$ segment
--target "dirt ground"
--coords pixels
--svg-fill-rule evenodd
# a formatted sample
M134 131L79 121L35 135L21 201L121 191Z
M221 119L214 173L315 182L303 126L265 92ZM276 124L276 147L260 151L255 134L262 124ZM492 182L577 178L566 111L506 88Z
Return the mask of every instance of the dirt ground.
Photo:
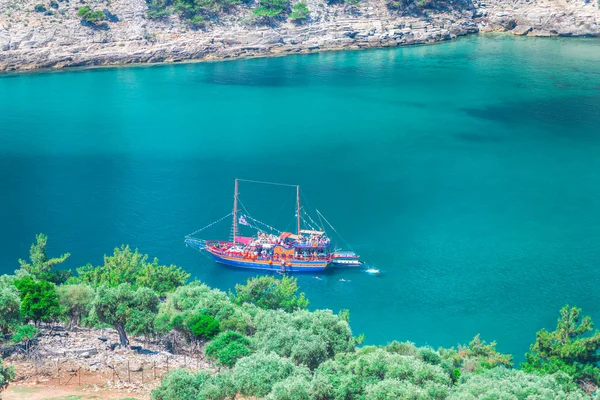
M43 400L47 399L58 400L109 399L132 400L145 400L150 399L149 394L132 393L132 389L117 389L103 388L92 384L83 386L71 385L67 385L58 387L50 382L42 382L37 384L34 382L26 382L24 383L12 383L2 394L2 400Z

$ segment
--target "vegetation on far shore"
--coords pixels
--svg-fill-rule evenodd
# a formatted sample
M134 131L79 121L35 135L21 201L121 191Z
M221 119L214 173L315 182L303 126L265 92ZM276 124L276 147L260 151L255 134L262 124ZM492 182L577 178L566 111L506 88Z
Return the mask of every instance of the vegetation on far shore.
M29 261L19 260L20 268L14 274L0 276L0 341L18 344L26 351L34 345L40 323L61 321L67 326L115 327L122 345L127 347L130 334L161 338L169 351L203 351L219 368L219 372L175 370L168 374L152 395L154 400L191 399L232 399L239 396L277 400L428 399L557 399L564 400L585 399L599 393L600 375L599 361L600 333L594 332L591 318L581 316L581 310L567 305L561 310L556 330L539 330L521 369L513 369L512 356L497 351L495 342L487 343L478 334L469 344L450 348L418 347L409 342L393 342L383 346L360 346L363 336L355 337L350 328L348 310L335 314L328 310L308 311L309 301L299 290L296 279L284 275L280 280L270 276L256 277L236 286L234 292L226 293L196 281L188 282L190 275L178 266L160 265L158 261L125 246L115 249L113 255L105 256L103 265L81 267L73 277L70 271L54 269L70 257L47 258L46 249L47 237L39 234L31 248ZM0 362L0 392L14 377L14 370Z

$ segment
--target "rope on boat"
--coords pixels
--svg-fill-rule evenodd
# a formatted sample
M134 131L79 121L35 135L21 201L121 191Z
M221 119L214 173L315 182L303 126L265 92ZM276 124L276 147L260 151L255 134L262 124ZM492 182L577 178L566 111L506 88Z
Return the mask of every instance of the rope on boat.
M227 218L232 216L233 213L231 211L230 213L217 220L202 228L194 232L187 235L186 234L186 238L190 237L212 226L222 221Z
M313 227L309 222L308 226L309 224L313 230L325 230L323 229L322 229L321 225L317 224L307 212L303 209L304 214L309 218L309 220L318 228Z
M323 219L339 237L343 241L347 244L350 249L352 250L350 245L349 244L337 231L325 217L326 216L323 216L317 208L316 211L321 218L323 218Z
M250 216L247 217L256 223L264 226L269 229L278 232L280 235L282 231L279 230L261 221L255 219ZM254 227L255 229L259 230L261 230L255 227Z

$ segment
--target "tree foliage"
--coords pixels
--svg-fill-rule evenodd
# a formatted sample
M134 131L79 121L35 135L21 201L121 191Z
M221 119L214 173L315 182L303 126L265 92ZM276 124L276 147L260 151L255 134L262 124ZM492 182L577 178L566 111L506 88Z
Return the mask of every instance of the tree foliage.
M2 359L0 357L0 392L1 392L8 386L9 382L13 381L15 378L15 371L13 367L11 366L5 366Z
M212 359L217 360L220 365L231 367L241 358L250 355L252 352L251 348L252 346L249 338L237 332L229 331L221 333L206 346L205 353Z
M172 293L168 295L166 300L160 307L159 313L156 319L156 327L161 332L167 332L178 327L185 327L185 322L196 314L204 314L212 316L218 321L221 330L233 330L243 333L250 333L252 330L252 318L244 308L234 305L227 295L220 290L212 289L197 281L195 281L187 285L179 287Z
M0 334L5 334L11 331L16 326L17 326L20 320L20 312L21 302L18 289L13 284L14 280L5 274L4 276L0 277Z
M77 12L77 16L81 18L81 20L94 25L99 22L106 20L106 14L101 10L94 10L88 5L79 8Z
M24 321L45 322L56 320L60 315L60 308L58 300L58 295L54 284L43 280L37 281L31 276L27 276L23 278L15 280L14 283L19 291L21 299L21 305L20 312L21 316Z
M260 0L260 7L252 11L256 16L270 18L275 17L281 14L288 8L289 4L289 0Z
M270 393L272 388L276 383L294 375L305 376L309 376L308 370L296 367L291 360L279 356L275 354L256 353L241 359L235 365L232 370L233 379L240 393L245 396L250 396L263 397Z
M458 353L464 372L480 372L500 366L509 368L512 367L512 355L500 353L496 349L496 342L494 341L489 344L482 339L478 333L474 338L467 346L458 346Z
M82 284L75 284L73 285L62 285L57 288L59 299L59 303L61 307L63 314L69 322L69 328L80 325L82 316L87 316L89 312L95 294L93 289L89 286Z
M207 372L202 372L197 374L181 369L168 373L162 381L160 386L152 392L152 400L197 399L201 390L204 383L210 379L210 374Z
M218 334L220 330L219 323L215 318L210 315L199 313L200 314L195 314L190 317L186 324L189 331L193 335L197 338L207 339L211 339Z
M97 289L96 294L91 306L93 315L99 322L113 325L119 334L121 345L125 346L129 343L126 332L136 335L152 333L154 328L154 319L158 309L159 300L157 294L151 289L143 287L134 290L129 283L124 283L114 288L102 286Z
M33 276L37 279L46 280L58 284L63 283L68 279L71 274L71 270L60 270L56 271L52 269L67 260L70 256L68 252L58 257L49 259L47 255L46 248L48 237L41 233L36 236L36 243L31 245L30 250L29 262L19 259L20 268Z
M469 374L462 381L451 393L447 400L505 399L523 400L528 399L561 400L582 400L590 398L569 382L567 377L550 375L542 376L526 373L522 371L514 370L498 367L481 374Z
M320 365L315 371L313 381L313 394L316 398L329 399L356 399L371 398L368 394L382 398L381 393L392 393L397 394L415 389L410 385L416 385L426 393L438 393L435 398L444 398L450 390L451 380L447 373L441 366L429 364L418 358L391 353L379 348L368 348L363 351L351 353L340 353L333 360L329 360ZM403 381L408 388L400 387L390 387L389 382L383 387L374 387L386 380L392 381L397 380ZM432 398L423 396L418 397L396 397L399 398Z
M238 284L234 287L236 292L232 300L237 304L250 303L264 309L268 309L272 310L279 309L290 312L297 310L308 309L309 302L303 293L298 293L297 279L285 276L280 280L270 276L261 276L250 279L245 285Z
M354 340L348 324L330 311L319 310L310 312L304 310L291 313L270 310L257 313L255 320L255 327L256 331L254 338L256 348L267 353L273 352L281 356L288 357L297 363L313 369L326 360L332 358L338 353L352 351L354 347Z
M37 338L40 332L36 327L32 325L26 324L27 325L22 325L15 329L15 331L10 340L14 343L20 343L25 345L25 349L28 350L30 346L33 339Z
M552 332L542 329L536 333L536 342L530 346L530 352L526 354L526 362L522 364L523 371L545 374L550 374L561 371L567 374L576 380L582 382L588 380L600 386L600 368L596 365L600 359L598 352L600 348L600 332L595 331L593 335L586 335L594 329L590 316L581 317L581 309L567 305L561 308L556 330Z
M153 262L148 262L148 255L141 254L138 250L132 251L129 246L124 245L119 248L115 248L112 256L104 256L104 265L96 267L89 265L77 269L80 281L94 287L104 286L115 287L124 283L130 283L133 288L147 287L162 295L172 291L186 282L190 275L182 269L174 265L166 266L158 264L158 259L154 258Z
M302 1L295 3L292 7L292 12L289 16L290 20L295 21L303 21L307 19L310 15L310 10L309 10L307 5L308 4L303 1Z

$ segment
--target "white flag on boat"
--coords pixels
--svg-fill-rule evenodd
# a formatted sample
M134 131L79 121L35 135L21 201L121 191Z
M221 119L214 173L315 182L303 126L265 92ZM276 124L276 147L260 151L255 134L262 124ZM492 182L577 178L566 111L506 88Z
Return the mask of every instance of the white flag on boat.
M245 215L241 215L239 218L239 224L247 226L249 225L246 220L244 216Z

